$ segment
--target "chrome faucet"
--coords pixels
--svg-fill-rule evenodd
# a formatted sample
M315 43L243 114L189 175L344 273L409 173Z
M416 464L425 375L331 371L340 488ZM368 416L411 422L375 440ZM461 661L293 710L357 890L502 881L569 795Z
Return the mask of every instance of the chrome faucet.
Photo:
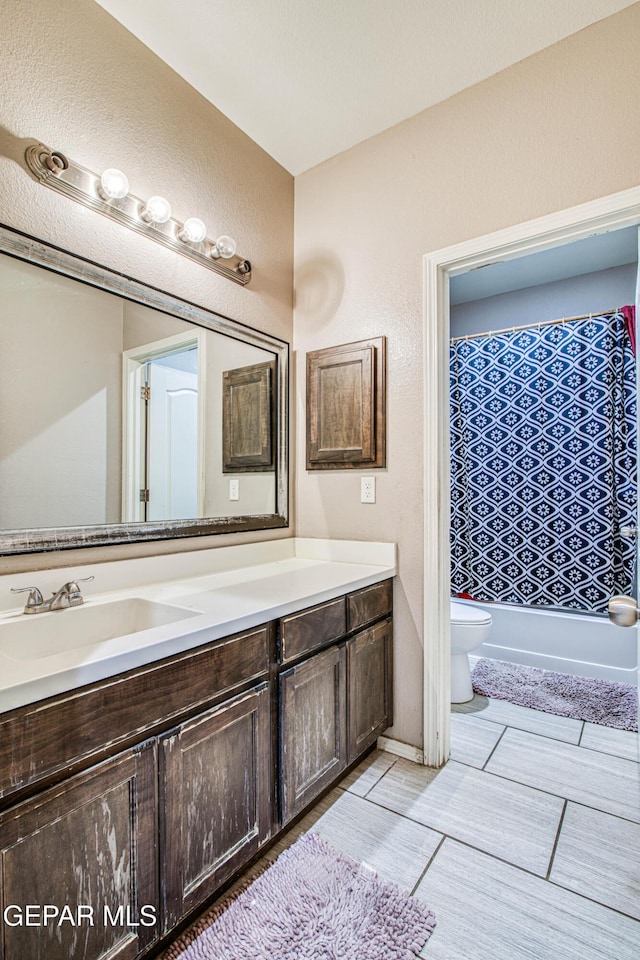
M24 610L24 614L33 614L64 609L80 605L84 602L79 583L95 580L94 575L84 578L78 578L62 585L48 600L44 600L41 592L37 587L11 588L11 593L21 593L28 592L29 595Z

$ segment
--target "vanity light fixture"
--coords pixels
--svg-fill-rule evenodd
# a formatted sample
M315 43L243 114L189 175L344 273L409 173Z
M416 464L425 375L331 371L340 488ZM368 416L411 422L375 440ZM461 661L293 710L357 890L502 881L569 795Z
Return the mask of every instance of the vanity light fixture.
M159 196L153 196L144 201L129 192L129 183L126 175L116 168L108 168L99 176L43 144L36 143L26 148L25 159L30 173L42 184L154 240L236 282L245 285L250 281L252 268L250 262L236 254L236 243L231 237L224 235L215 240L207 239L205 223L198 218L192 217L181 223L171 217L171 207L167 200Z
M99 195L107 202L116 199L123 199L129 192L129 183L126 175L116 168L109 168L101 174L98 190Z
M155 195L149 198L141 212L141 217L146 223L161 224L167 223L171 218L171 207L169 203L165 198L158 195Z
M236 251L236 243L230 236L222 236L212 245L211 257L216 258L222 258L227 259L233 257Z
M178 234L179 239L186 243L200 243L206 239L206 226L203 221L198 218L193 217L186 220L182 228Z

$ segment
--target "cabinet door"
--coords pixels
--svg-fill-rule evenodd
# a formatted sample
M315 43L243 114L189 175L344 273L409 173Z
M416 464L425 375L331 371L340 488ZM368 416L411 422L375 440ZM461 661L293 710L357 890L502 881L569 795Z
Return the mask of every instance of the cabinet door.
M326 650L282 673L280 677L280 754L282 793L281 800L281 819L283 824L290 820L318 795L346 766L346 658L344 644Z
M307 354L307 470L323 469L384 467L386 463L386 385L386 337L381 337L314 351Z
M270 361L223 372L223 473L268 471L273 470L275 408L274 395L275 362Z
M271 819L270 792L271 751L270 746L270 706L269 687L266 683L182 724L161 739L160 757L161 771L161 852L161 892L164 914L164 930L168 929L205 899L253 854L269 836Z
M387 620L360 632L347 642L347 652L349 700L349 763L355 759L392 723L392 620Z
M156 937L158 932L156 783L155 742L149 741L0 814L0 899L6 921L0 925L0 957L4 960L97 960L131 960Z

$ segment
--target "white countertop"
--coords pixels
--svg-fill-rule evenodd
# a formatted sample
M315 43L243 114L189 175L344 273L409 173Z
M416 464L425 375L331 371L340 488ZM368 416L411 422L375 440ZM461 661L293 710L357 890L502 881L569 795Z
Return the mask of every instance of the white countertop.
M396 544L291 538L245 545L63 569L0 577L0 712L31 703L179 653L394 576L396 572ZM3 624L54 618L53 625L62 633L76 613L117 600L135 597L159 602L185 610L185 619L57 653L26 660L1 647ZM95 580L82 585L86 603L79 608L25 616L9 588L37 585L45 597L65 582L93 574Z

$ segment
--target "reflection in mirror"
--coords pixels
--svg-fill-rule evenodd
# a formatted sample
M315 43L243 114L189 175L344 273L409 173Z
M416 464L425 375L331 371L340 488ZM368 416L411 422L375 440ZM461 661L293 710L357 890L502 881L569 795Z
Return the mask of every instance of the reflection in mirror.
M270 351L261 344L272 339L130 281L133 292L150 291L157 300L172 305L170 313L0 253L0 523L4 552L11 552L3 533L42 530L113 526L112 536L103 530L97 538L84 530L83 542L109 542L213 532L210 522L201 530L192 521L220 518L223 529L251 529L250 517L273 518L260 526L283 525L277 457L268 468L225 473L223 442L223 381L227 371L282 363L285 345L275 340ZM175 315L183 306L204 319L214 317L218 328L228 326L231 336ZM275 389L267 419L272 430L277 398ZM248 523L229 524L236 517ZM115 531L126 523L128 532Z

